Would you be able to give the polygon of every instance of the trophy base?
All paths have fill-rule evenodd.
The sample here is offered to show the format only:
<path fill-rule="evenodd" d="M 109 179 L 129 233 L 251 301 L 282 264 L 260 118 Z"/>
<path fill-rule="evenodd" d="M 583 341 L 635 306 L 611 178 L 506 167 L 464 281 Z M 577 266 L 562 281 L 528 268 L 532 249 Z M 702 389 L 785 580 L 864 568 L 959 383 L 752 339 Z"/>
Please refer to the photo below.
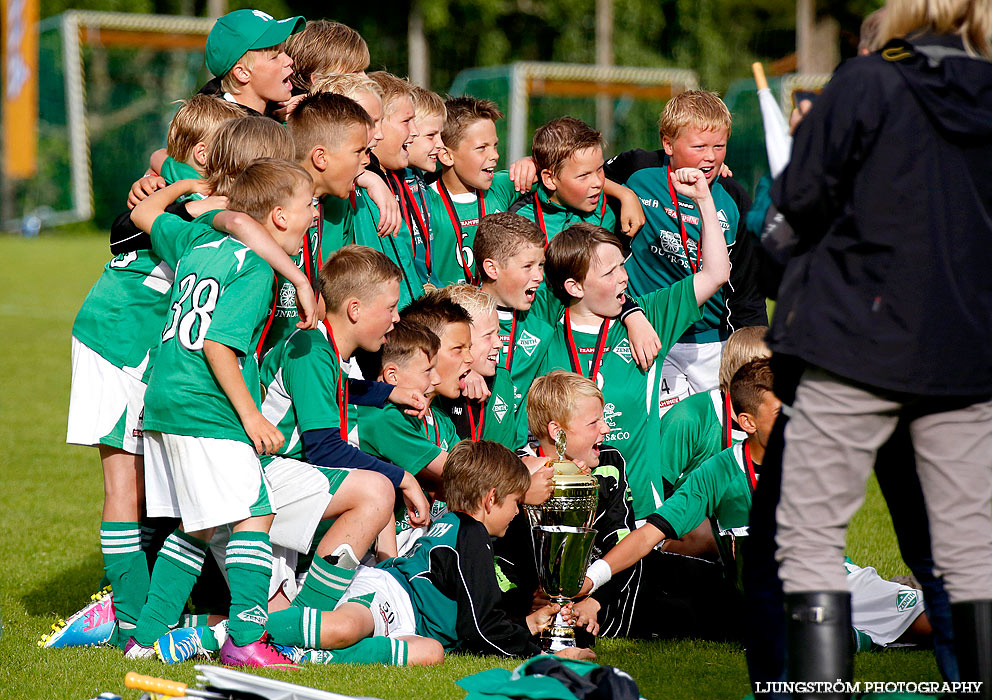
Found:
<path fill-rule="evenodd" d="M 575 632 L 573 627 L 566 625 L 550 625 L 541 635 L 538 642 L 539 649 L 546 653 L 555 653 L 563 649 L 576 647 Z"/>

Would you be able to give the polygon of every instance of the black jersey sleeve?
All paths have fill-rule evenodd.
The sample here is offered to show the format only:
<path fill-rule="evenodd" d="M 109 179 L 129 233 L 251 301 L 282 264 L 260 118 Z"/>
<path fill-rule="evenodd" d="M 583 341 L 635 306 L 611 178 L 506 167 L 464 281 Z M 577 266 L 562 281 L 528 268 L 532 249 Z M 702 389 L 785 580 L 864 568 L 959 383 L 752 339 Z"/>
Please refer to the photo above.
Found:
<path fill-rule="evenodd" d="M 604 166 L 604 171 L 607 178 L 623 186 L 631 176 L 638 170 L 649 167 L 659 167 L 664 165 L 667 159 L 663 150 L 649 151 L 642 149 L 634 149 L 617 155 L 610 159 Z"/>
<path fill-rule="evenodd" d="M 111 227 L 110 243 L 111 253 L 115 255 L 141 250 L 151 250 L 151 242 L 150 235 L 139 228 L 130 220 L 131 211 L 129 210 L 119 215 L 115 220 Z M 186 221 L 192 221 L 194 217 L 188 213 L 184 203 L 174 202 L 166 207 L 165 211 L 179 216 Z"/>
<path fill-rule="evenodd" d="M 725 286 L 725 294 L 727 301 L 727 324 L 730 332 L 744 327 L 768 325 L 765 294 L 761 282 L 763 270 L 759 240 L 746 229 L 746 215 L 751 206 L 751 200 L 744 188 L 731 178 L 721 178 L 720 182 L 737 206 L 739 214 L 739 221 L 735 242 L 730 251 L 731 273 L 729 281 Z"/>
<path fill-rule="evenodd" d="M 457 608 L 456 630 L 460 645 L 459 649 L 466 652 L 514 657 L 528 657 L 541 653 L 527 627 L 511 621 L 500 607 L 501 593 L 495 573 L 493 552 L 489 534 L 482 524 L 465 514 L 458 514 L 461 521 L 456 548 L 456 559 L 452 566 L 446 567 L 446 576 L 455 593 Z"/>

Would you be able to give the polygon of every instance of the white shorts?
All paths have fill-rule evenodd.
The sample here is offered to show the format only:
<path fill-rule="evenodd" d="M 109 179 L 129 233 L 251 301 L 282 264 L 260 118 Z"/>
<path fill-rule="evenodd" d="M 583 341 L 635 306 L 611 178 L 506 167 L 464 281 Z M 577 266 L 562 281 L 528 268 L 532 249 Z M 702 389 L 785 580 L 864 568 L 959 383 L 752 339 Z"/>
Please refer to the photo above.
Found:
<path fill-rule="evenodd" d="M 884 646 L 897 640 L 924 610 L 923 592 L 913 588 L 882 579 L 873 567 L 859 567 L 849 562 L 844 562 L 847 571 L 846 582 L 851 594 L 852 626 L 868 634 L 876 645 Z"/>
<path fill-rule="evenodd" d="M 344 592 L 335 609 L 347 602 L 359 603 L 369 608 L 374 620 L 374 631 L 372 636 L 380 636 L 396 638 L 417 634 L 413 606 L 408 593 L 392 575 L 381 569 L 359 566 L 352 581 Z"/>
<path fill-rule="evenodd" d="M 662 381 L 659 393 L 659 414 L 663 415 L 676 403 L 692 394 L 719 388 L 719 371 L 724 343 L 719 341 L 704 343 L 679 342 L 674 345 L 664 359 L 662 366 Z"/>
<path fill-rule="evenodd" d="M 139 455 L 143 453 L 141 422 L 146 384 L 113 364 L 74 337 L 71 341 L 72 374 L 66 443 L 93 446 L 102 444 L 121 449 L 129 453 Z"/>
<path fill-rule="evenodd" d="M 301 553 L 307 553 L 311 546 L 314 534 L 340 481 L 332 485 L 326 473 L 311 464 L 283 457 L 276 457 L 264 467 L 264 474 L 270 486 L 272 504 L 277 513 L 269 532 L 272 544 L 291 549 Z"/>
<path fill-rule="evenodd" d="M 253 446 L 234 440 L 174 435 L 155 431 L 145 431 L 145 483 L 147 517 L 180 517 L 186 531 L 191 532 L 242 521 L 250 517 L 274 513 L 269 496 L 269 488 Z"/>

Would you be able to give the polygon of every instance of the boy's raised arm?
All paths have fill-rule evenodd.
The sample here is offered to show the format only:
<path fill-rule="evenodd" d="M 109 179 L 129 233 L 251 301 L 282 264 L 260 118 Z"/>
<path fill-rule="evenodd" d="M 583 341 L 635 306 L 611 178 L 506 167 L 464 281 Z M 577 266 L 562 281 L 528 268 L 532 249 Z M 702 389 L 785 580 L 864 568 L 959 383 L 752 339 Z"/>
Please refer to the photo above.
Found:
<path fill-rule="evenodd" d="M 726 242 L 718 219 L 714 202 L 704 175 L 700 170 L 693 168 L 681 168 L 670 173 L 670 178 L 678 194 L 692 198 L 696 204 L 701 218 L 700 253 L 702 263 L 698 272 L 692 277 L 697 304 L 701 306 L 730 279 L 730 262 Z"/>
<path fill-rule="evenodd" d="M 131 221 L 139 228 L 149 234 L 155 221 L 161 214 L 165 213 L 166 207 L 183 195 L 193 193 L 208 194 L 208 189 L 205 181 L 196 179 L 183 179 L 154 192 L 135 206 L 130 215 Z"/>
<path fill-rule="evenodd" d="M 302 329 L 315 329 L 320 322 L 317 318 L 316 301 L 313 290 L 307 277 L 296 264 L 282 249 L 262 226 L 248 215 L 240 212 L 225 210 L 215 216 L 212 224 L 214 228 L 229 234 L 248 246 L 267 262 L 276 272 L 292 283 L 296 290 L 296 303 L 300 319 L 296 325 Z"/>
<path fill-rule="evenodd" d="M 613 197 L 620 202 L 621 208 L 618 220 L 622 232 L 629 237 L 633 238 L 643 226 L 646 220 L 640 200 L 634 191 L 607 178 L 604 183 L 603 191 L 609 197 Z"/>

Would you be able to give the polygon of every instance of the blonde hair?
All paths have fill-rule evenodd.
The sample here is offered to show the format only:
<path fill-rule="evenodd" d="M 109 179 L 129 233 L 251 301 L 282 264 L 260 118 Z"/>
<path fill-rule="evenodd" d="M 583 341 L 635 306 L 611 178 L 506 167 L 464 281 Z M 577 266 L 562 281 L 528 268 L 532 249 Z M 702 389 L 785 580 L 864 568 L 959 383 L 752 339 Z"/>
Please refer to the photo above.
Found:
<path fill-rule="evenodd" d="M 207 181 L 213 194 L 227 195 L 235 179 L 254 161 L 260 158 L 273 158 L 292 161 L 296 152 L 289 131 L 272 119 L 260 116 L 243 116 L 226 122 L 217 129 L 208 145 L 207 162 L 205 169 Z"/>
<path fill-rule="evenodd" d="M 342 95 L 326 92 L 307 95 L 299 102 L 288 119 L 288 127 L 295 145 L 297 162 L 308 161 L 314 148 L 322 146 L 335 151 L 341 146 L 351 127 L 360 126 L 366 129 L 373 127 L 373 121 L 364 109 L 353 100 Z M 362 138 L 366 138 L 364 130 Z"/>
<path fill-rule="evenodd" d="M 194 149 L 197 143 L 208 142 L 220 126 L 229 120 L 244 116 L 242 110 L 235 104 L 211 95 L 198 94 L 186 100 L 178 101 L 181 105 L 170 123 L 167 136 L 167 151 L 172 158 L 179 162 L 188 163 L 192 160 Z"/>
<path fill-rule="evenodd" d="M 408 81 L 391 74 L 385 71 L 378 71 L 370 73 L 368 77 L 374 81 L 381 88 L 383 95 L 383 102 L 384 116 L 388 116 L 395 110 L 397 102 L 404 97 L 413 98 L 412 84 Z"/>
<path fill-rule="evenodd" d="M 550 438 L 547 432 L 549 423 L 556 422 L 568 428 L 575 412 L 576 402 L 580 397 L 597 398 L 603 405 L 604 399 L 602 392 L 592 380 L 579 374 L 562 370 L 553 370 L 547 374 L 539 377 L 533 382 L 528 393 L 526 411 L 530 432 L 539 439 Z"/>
<path fill-rule="evenodd" d="M 443 484 L 446 504 L 449 510 L 471 513 L 479 510 L 489 490 L 495 489 L 496 504 L 502 504 L 507 497 L 514 494 L 522 495 L 529 489 L 531 480 L 528 469 L 514 453 L 499 443 L 485 440 L 476 441 L 462 440 L 449 451 L 443 470 Z"/>
<path fill-rule="evenodd" d="M 927 32 L 944 35 L 960 35 L 969 54 L 992 60 L 992 45 L 989 40 L 992 35 L 992 5 L 986 0 L 887 0 L 878 45 L 883 45 L 891 39 L 903 37 L 919 32 Z"/>
<path fill-rule="evenodd" d="M 230 186 L 228 208 L 232 211 L 243 212 L 259 222 L 263 222 L 275 207 L 289 205 L 292 198 L 302 186 L 312 193 L 313 182 L 310 175 L 303 167 L 293 161 L 271 158 L 261 158 L 253 161 L 233 182 Z"/>
<path fill-rule="evenodd" d="M 517 214 L 505 212 L 498 212 L 484 216 L 477 227 L 473 247 L 473 254 L 477 264 L 477 276 L 483 282 L 492 281 L 484 269 L 483 262 L 487 259 L 491 259 L 500 265 L 506 265 L 511 257 L 517 254 L 528 245 L 544 249 L 545 237 L 536 223 Z"/>
<path fill-rule="evenodd" d="M 680 93 L 668 101 L 659 119 L 659 127 L 660 135 L 674 141 L 685 128 L 694 128 L 704 131 L 716 131 L 724 128 L 729 139 L 731 132 L 732 118 L 729 110 L 717 93 L 708 91 L 694 90 Z"/>
<path fill-rule="evenodd" d="M 278 54 L 286 50 L 286 43 L 285 41 L 272 47 L 248 50 L 235 64 L 235 66 L 239 64 L 251 72 L 257 56 L 263 54 L 270 56 L 273 54 Z M 242 85 L 233 75 L 233 67 L 221 77 L 221 87 L 223 91 L 235 95 L 240 94 Z"/>
<path fill-rule="evenodd" d="M 457 304 L 467 311 L 473 322 L 477 322 L 492 312 L 496 307 L 496 301 L 494 297 L 475 286 L 464 283 L 446 286 L 432 292 L 439 298 L 445 298 Z"/>
<path fill-rule="evenodd" d="M 286 43 L 286 52 L 294 61 L 294 72 L 290 80 L 298 90 L 310 91 L 312 75 L 344 74 L 358 73 L 366 70 L 370 63 L 370 54 L 367 44 L 358 32 L 343 24 L 328 20 L 317 20 L 308 22 L 303 30 L 290 36 Z"/>
<path fill-rule="evenodd" d="M 417 120 L 433 117 L 441 118 L 442 126 L 446 118 L 447 112 L 444 101 L 438 94 L 417 85 L 411 85 L 413 103 Z"/>
<path fill-rule="evenodd" d="M 360 73 L 352 73 L 324 75 L 315 73 L 312 78 L 311 93 L 321 93 L 326 92 L 339 94 L 357 101 L 359 96 L 364 93 L 369 93 L 378 98 L 380 102 L 384 102 L 384 94 L 382 88 L 373 80 L 367 76 Z"/>
<path fill-rule="evenodd" d="M 338 313 L 347 299 L 357 298 L 361 301 L 370 301 L 381 293 L 384 285 L 393 280 L 402 281 L 402 270 L 381 252 L 365 246 L 349 244 L 334 252 L 327 260 L 321 269 L 319 277 L 320 293 L 324 300 L 327 313 Z"/>
<path fill-rule="evenodd" d="M 768 326 L 754 326 L 741 328 L 730 335 L 722 352 L 719 370 L 719 387 L 721 391 L 729 392 L 732 378 L 739 368 L 754 359 L 772 356 L 771 352 L 764 340 L 768 330 Z"/>
<path fill-rule="evenodd" d="M 546 169 L 557 177 L 571 156 L 577 152 L 585 149 L 603 146 L 603 137 L 601 133 L 582 121 L 573 117 L 560 117 L 538 128 L 534 135 L 532 143 L 532 157 L 539 173 Z"/>

